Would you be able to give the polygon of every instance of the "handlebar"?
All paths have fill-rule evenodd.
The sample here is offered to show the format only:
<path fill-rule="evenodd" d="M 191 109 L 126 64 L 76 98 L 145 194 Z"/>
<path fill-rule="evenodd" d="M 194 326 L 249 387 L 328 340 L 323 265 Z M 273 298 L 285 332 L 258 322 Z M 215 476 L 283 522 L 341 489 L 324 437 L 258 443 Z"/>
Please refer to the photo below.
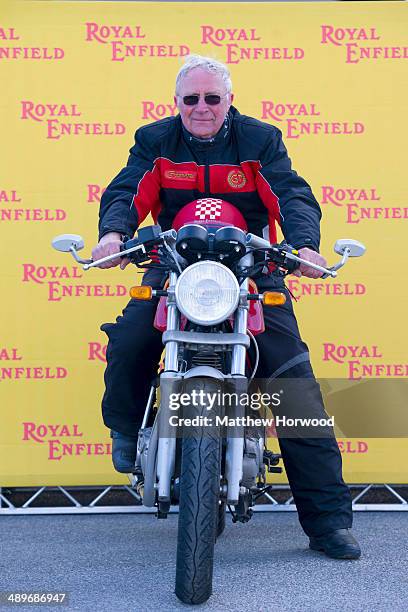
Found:
<path fill-rule="evenodd" d="M 158 231 L 159 226 L 149 226 L 139 231 L 137 238 L 129 240 L 123 244 L 124 248 L 118 253 L 113 254 L 94 261 L 92 258 L 88 259 L 80 258 L 77 253 L 77 246 L 73 243 L 70 245 L 69 250 L 77 262 L 83 264 L 83 269 L 86 271 L 101 264 L 115 259 L 124 257 L 130 254 L 140 252 L 141 255 L 147 255 L 146 247 L 155 243 L 161 240 L 168 245 L 174 244 L 177 237 L 177 232 L 173 229 L 163 232 Z M 55 241 L 60 237 L 57 237 L 53 242 L 53 247 Z"/>
<path fill-rule="evenodd" d="M 299 264 L 303 263 L 306 265 L 323 273 L 322 278 L 326 278 L 329 276 L 333 278 L 337 277 L 337 269 L 344 265 L 348 257 L 348 254 L 344 259 L 344 255 L 341 262 L 329 268 L 325 268 L 317 264 L 304 260 L 298 256 L 298 251 L 289 246 L 280 245 L 279 248 L 281 255 L 283 255 L 282 264 L 285 259 L 295 262 Z M 254 234 L 249 233 L 246 237 L 247 246 L 248 246 L 254 249 L 265 249 L 269 250 L 277 247 L 272 245 L 266 240 Z"/>
<path fill-rule="evenodd" d="M 139 251 L 143 254 L 146 254 L 146 250 L 143 244 L 139 244 L 130 248 L 122 250 L 118 253 L 111 255 L 105 257 L 98 260 L 94 261 L 92 259 L 84 261 L 83 269 L 87 271 L 88 270 L 94 267 L 98 267 L 101 264 L 118 258 L 119 257 L 124 257 L 129 254 Z"/>
<path fill-rule="evenodd" d="M 58 250 L 71 253 L 75 260 L 82 265 L 86 271 L 103 263 L 131 255 L 140 263 L 150 259 L 149 252 L 153 247 L 161 244 L 172 254 L 177 267 L 181 270 L 175 249 L 177 233 L 174 229 L 162 232 L 160 226 L 156 225 L 139 229 L 137 237 L 127 241 L 120 252 L 96 260 L 79 258 L 77 251 L 85 246 L 80 236 L 69 234 L 58 236 L 52 241 L 52 246 Z M 272 245 L 266 240 L 249 232 L 246 236 L 246 246 L 254 251 L 261 250 L 265 252 L 272 263 L 285 268 L 290 272 L 297 268 L 300 263 L 323 273 L 320 278 L 337 277 L 337 270 L 344 266 L 350 256 L 353 257 L 361 255 L 365 252 L 365 247 L 359 242 L 352 240 L 340 240 L 336 242 L 335 251 L 342 255 L 341 260 L 336 264 L 328 268 L 313 263 L 301 258 L 297 250 L 285 243 Z"/>

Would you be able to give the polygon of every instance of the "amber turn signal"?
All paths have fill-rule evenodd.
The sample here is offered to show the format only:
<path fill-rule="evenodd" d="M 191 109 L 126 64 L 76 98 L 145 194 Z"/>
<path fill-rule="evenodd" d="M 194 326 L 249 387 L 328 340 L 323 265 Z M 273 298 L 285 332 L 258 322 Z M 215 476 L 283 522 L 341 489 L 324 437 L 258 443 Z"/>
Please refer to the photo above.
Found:
<path fill-rule="evenodd" d="M 266 306 L 272 306 L 283 305 L 286 301 L 286 295 L 280 292 L 269 292 L 269 291 L 263 293 L 263 304 Z"/>
<path fill-rule="evenodd" d="M 129 292 L 131 297 L 134 299 L 143 300 L 150 300 L 152 297 L 153 291 L 151 286 L 135 286 L 131 287 Z"/>

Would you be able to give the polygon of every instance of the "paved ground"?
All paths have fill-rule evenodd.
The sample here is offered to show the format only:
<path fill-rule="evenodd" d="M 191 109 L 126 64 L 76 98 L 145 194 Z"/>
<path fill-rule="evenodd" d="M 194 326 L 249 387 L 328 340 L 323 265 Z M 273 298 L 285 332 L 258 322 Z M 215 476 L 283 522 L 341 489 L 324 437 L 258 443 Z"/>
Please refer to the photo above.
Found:
<path fill-rule="evenodd" d="M 401 512 L 355 513 L 354 532 L 363 547 L 364 556 L 358 561 L 336 561 L 309 550 L 295 513 L 257 513 L 248 525 L 232 525 L 229 520 L 224 534 L 217 544 L 214 577 L 214 594 L 208 603 L 197 607 L 201 611 L 233 610 L 237 612 L 280 611 L 324 612 L 337 611 L 377 612 L 407 610 L 408 592 L 408 514 Z M 151 515 L 107 515 L 0 517 L 0 590 L 68 591 L 70 595 L 69 607 L 11 606 L 17 610 L 74 610 L 110 612 L 186 611 L 189 607 L 179 603 L 173 593 L 177 515 L 172 515 L 166 520 L 158 521 Z"/>

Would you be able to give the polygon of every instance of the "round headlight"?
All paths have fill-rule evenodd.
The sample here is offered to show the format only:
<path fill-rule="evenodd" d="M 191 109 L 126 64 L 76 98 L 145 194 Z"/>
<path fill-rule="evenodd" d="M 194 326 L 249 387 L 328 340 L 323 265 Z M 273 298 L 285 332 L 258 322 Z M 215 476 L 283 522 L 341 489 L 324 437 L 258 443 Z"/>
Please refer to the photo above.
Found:
<path fill-rule="evenodd" d="M 180 311 L 189 320 L 201 325 L 215 325 L 227 319 L 237 308 L 239 300 L 239 284 L 233 272 L 218 262 L 203 261 L 194 264 L 185 269 L 178 279 L 175 290 L 176 302 Z"/>

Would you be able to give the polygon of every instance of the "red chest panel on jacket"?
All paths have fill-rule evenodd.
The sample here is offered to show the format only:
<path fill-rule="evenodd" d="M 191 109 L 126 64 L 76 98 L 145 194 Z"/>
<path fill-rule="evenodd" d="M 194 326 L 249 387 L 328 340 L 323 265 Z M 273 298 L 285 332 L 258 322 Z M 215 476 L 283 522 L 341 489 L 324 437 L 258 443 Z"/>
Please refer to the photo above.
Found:
<path fill-rule="evenodd" d="M 254 192 L 257 190 L 256 183 L 256 175 L 260 166 L 259 162 L 246 161 L 238 165 L 229 165 L 217 164 L 209 165 L 209 184 L 211 193 L 248 192 Z M 205 166 L 196 164 L 195 162 L 188 162 L 176 163 L 164 158 L 160 158 L 157 162 L 160 172 L 160 183 L 163 188 L 176 189 L 196 189 L 203 193 L 206 191 L 205 182 Z"/>

